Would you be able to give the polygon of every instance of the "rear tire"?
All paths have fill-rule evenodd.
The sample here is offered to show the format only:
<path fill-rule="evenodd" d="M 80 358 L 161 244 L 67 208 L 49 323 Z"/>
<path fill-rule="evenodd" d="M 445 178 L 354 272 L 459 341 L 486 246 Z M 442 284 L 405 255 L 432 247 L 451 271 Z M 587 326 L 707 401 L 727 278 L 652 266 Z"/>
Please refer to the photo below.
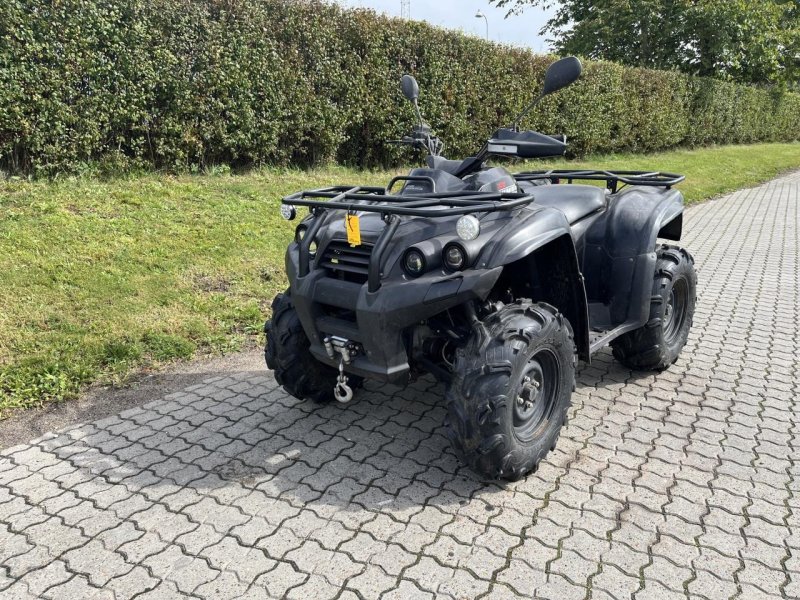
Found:
<path fill-rule="evenodd" d="M 664 370 L 675 362 L 686 343 L 692 324 L 696 301 L 696 287 L 697 279 L 693 257 L 684 249 L 676 246 L 662 245 L 657 249 L 657 260 L 651 298 L 649 319 L 645 325 L 610 342 L 614 357 L 627 367 L 637 370 Z"/>
<path fill-rule="evenodd" d="M 275 380 L 290 394 L 299 399 L 309 399 L 316 403 L 325 404 L 334 400 L 334 389 L 338 375 L 335 369 L 316 360 L 310 352 L 310 342 L 304 330 L 288 293 L 277 295 L 272 304 L 272 317 L 265 325 L 266 338 L 265 355 L 267 366 L 274 371 Z M 354 389 L 361 384 L 361 379 L 348 375 L 348 383 Z"/>
<path fill-rule="evenodd" d="M 464 463 L 483 476 L 494 479 L 518 480 L 533 470 L 555 445 L 562 426 L 566 421 L 572 393 L 574 389 L 576 357 L 572 331 L 568 322 L 555 308 L 546 304 L 523 300 L 504 307 L 484 320 L 483 330 L 474 332 L 465 347 L 458 351 L 454 368 L 454 377 L 447 391 L 448 416 L 446 422 L 448 436 L 455 451 Z"/>

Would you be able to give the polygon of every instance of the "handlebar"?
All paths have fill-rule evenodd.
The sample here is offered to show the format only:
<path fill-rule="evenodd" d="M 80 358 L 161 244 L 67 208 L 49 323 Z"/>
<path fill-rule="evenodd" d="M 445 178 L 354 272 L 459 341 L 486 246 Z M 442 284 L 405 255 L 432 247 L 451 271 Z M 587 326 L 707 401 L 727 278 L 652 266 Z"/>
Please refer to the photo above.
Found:
<path fill-rule="evenodd" d="M 413 138 L 409 136 L 405 136 L 401 139 L 389 140 L 387 142 L 388 144 L 399 145 L 411 145 L 418 141 Z"/>
<path fill-rule="evenodd" d="M 404 136 L 400 139 L 388 140 L 387 143 L 393 145 L 406 145 L 427 151 L 430 155 L 439 155 L 443 151 L 444 145 L 438 137 L 432 136 L 426 131 L 415 131 L 413 135 L 408 135 Z"/>

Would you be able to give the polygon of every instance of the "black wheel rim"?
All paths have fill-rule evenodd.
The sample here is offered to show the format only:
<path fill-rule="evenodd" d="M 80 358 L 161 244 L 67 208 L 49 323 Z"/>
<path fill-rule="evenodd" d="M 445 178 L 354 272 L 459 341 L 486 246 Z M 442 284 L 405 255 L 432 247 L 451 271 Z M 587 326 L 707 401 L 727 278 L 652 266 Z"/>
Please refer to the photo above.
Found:
<path fill-rule="evenodd" d="M 515 435 L 522 441 L 529 441 L 535 438 L 538 430 L 542 424 L 547 422 L 551 415 L 558 393 L 558 388 L 560 377 L 560 371 L 557 357 L 549 350 L 540 350 L 530 358 L 516 388 L 517 392 L 512 399 L 513 403 L 513 423 Z"/>
<path fill-rule="evenodd" d="M 672 286 L 665 309 L 664 322 L 664 337 L 667 344 L 672 344 L 678 337 L 684 325 L 688 303 L 688 285 L 684 279 L 678 279 Z"/>

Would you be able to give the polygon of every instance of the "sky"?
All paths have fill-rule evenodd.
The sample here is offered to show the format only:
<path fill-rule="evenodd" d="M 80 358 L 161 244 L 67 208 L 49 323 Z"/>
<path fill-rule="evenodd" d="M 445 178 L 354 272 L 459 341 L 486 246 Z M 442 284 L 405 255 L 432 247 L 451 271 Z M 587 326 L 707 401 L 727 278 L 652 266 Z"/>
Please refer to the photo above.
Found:
<path fill-rule="evenodd" d="M 424 20 L 436 26 L 459 30 L 465 33 L 482 37 L 486 37 L 486 20 L 474 17 L 479 9 L 487 16 L 489 24 L 489 38 L 493 41 L 526 47 L 538 52 L 545 52 L 548 48 L 545 38 L 539 35 L 539 31 L 554 12 L 537 8 L 529 8 L 522 14 L 505 18 L 506 10 L 493 7 L 485 0 L 411 0 L 411 18 L 417 20 Z M 335 0 L 342 6 L 370 8 L 394 16 L 400 16 L 401 0 Z"/>

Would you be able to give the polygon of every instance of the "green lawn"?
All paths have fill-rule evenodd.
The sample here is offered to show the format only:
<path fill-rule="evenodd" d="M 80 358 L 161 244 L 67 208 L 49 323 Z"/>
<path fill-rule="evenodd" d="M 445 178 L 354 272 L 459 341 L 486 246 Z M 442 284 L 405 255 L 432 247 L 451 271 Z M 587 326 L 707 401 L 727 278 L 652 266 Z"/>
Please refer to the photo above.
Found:
<path fill-rule="evenodd" d="M 44 182 L 0 182 L 0 419 L 13 409 L 68 399 L 90 382 L 117 382 L 136 369 L 198 354 L 233 351 L 259 336 L 272 296 L 284 287 L 283 254 L 294 228 L 278 216 L 279 197 L 298 189 L 339 183 L 385 183 L 392 173 L 358 172 L 341 168 L 310 171 L 264 169 L 243 175 L 189 175 L 176 177 L 157 174 L 109 180 L 81 179 Z M 689 201 L 697 201 L 773 177 L 781 171 L 800 167 L 800 143 L 717 148 L 642 156 L 602 156 L 579 162 L 551 161 L 546 166 L 659 169 L 687 174 L 687 182 L 681 186 Z"/>

